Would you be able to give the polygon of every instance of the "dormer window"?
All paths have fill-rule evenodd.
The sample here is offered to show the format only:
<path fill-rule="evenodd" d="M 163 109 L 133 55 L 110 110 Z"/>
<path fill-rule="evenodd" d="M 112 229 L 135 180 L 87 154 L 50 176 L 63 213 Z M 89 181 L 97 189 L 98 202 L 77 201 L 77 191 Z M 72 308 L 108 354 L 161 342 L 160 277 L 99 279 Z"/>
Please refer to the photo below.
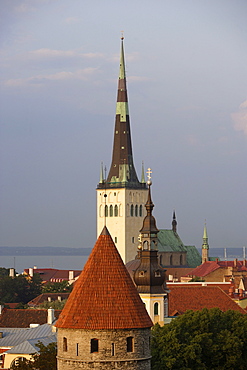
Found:
<path fill-rule="evenodd" d="M 155 276 L 156 277 L 160 277 L 161 275 L 159 270 L 157 270 L 154 272 Z"/>
<path fill-rule="evenodd" d="M 139 277 L 144 277 L 145 273 L 144 271 L 139 271 Z"/>

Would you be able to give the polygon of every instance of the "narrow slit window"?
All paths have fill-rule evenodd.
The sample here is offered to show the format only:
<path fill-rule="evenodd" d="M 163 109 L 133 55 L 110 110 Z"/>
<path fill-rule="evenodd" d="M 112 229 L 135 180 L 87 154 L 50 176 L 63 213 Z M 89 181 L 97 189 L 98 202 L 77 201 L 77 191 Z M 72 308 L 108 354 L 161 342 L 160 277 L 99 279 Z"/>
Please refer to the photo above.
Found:
<path fill-rule="evenodd" d="M 127 352 L 133 352 L 134 346 L 134 338 L 130 336 L 131 337 L 127 337 Z"/>
<path fill-rule="evenodd" d="M 65 337 L 63 337 L 63 351 L 66 352 L 67 352 L 68 348 L 67 347 L 67 338 Z"/>
<path fill-rule="evenodd" d="M 115 356 L 115 343 L 112 343 L 111 346 L 111 352 L 112 356 Z"/>

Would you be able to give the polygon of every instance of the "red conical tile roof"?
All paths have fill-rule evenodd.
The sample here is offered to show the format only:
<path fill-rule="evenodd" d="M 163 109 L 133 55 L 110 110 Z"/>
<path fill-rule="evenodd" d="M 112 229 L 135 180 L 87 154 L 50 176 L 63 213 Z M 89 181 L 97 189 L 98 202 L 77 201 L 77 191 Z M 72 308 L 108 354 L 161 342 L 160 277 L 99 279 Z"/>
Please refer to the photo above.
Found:
<path fill-rule="evenodd" d="M 147 328 L 153 326 L 152 322 L 136 289 L 129 275 L 106 227 L 104 228 L 96 243 L 82 272 L 76 283 L 72 292 L 56 324 L 57 328 L 69 328 L 94 330 L 101 329 L 119 329 L 142 328 Z"/>

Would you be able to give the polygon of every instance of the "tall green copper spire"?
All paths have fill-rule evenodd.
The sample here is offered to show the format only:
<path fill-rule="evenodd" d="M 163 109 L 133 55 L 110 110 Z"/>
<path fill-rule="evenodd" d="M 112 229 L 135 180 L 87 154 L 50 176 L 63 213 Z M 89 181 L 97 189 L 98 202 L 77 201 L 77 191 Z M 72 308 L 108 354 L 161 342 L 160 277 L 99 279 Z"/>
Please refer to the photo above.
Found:
<path fill-rule="evenodd" d="M 133 161 L 130 126 L 126 80 L 125 67 L 123 37 L 121 39 L 120 66 L 118 84 L 115 126 L 114 135 L 114 139 L 112 157 L 112 161 L 108 176 L 105 183 L 106 188 L 111 187 L 140 188 L 146 188 L 146 184 L 139 182 L 135 169 Z"/>
<path fill-rule="evenodd" d="M 205 221 L 204 228 L 203 236 L 202 253 L 202 263 L 205 262 L 209 261 L 209 250 L 208 237 L 207 232 L 206 223 Z"/>

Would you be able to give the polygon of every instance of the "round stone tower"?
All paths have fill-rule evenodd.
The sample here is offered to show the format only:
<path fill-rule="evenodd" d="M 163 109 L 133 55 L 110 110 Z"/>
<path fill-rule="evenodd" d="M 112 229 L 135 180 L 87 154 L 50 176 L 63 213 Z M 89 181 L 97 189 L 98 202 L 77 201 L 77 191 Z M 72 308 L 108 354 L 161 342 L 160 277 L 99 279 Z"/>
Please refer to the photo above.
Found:
<path fill-rule="evenodd" d="M 101 370 L 123 369 L 134 370 L 150 370 L 150 329 L 153 324 L 129 275 L 106 227 L 104 227 L 82 272 L 57 322 L 58 334 L 58 370 L 96 369 Z"/>

